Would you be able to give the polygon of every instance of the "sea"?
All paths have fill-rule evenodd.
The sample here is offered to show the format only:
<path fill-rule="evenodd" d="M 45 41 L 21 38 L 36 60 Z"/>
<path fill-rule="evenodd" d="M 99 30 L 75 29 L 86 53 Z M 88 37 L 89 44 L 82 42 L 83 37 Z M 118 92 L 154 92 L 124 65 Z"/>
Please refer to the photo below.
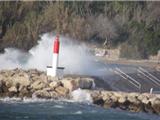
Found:
<path fill-rule="evenodd" d="M 152 114 L 145 113 L 139 112 L 141 113 L 136 113 L 125 111 L 118 109 L 105 109 L 99 106 L 94 105 L 90 103 L 84 102 L 78 102 L 66 100 L 55 100 L 35 99 L 37 100 L 31 99 L 27 99 L 23 100 L 16 98 L 11 98 L 13 99 L 7 98 L 2 98 L 4 99 L 0 99 L 0 120 L 160 120 L 160 116 Z"/>

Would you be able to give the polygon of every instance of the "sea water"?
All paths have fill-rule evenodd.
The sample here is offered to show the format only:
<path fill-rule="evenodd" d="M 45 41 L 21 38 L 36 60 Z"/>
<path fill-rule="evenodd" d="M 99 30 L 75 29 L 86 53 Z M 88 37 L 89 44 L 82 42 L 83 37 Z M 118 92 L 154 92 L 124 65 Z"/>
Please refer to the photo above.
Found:
<path fill-rule="evenodd" d="M 41 100 L 37 99 L 37 100 L 28 99 L 22 100 L 18 99 L 14 99 L 10 100 L 11 99 L 7 98 L 2 100 L 0 100 L 0 120 L 160 120 L 160 117 L 157 115 L 142 113 L 133 113 L 116 109 L 105 109 L 101 107 L 93 105 L 93 104 L 78 102 L 69 101 L 61 100 L 56 101 L 54 100 L 47 100 L 43 99 Z"/>

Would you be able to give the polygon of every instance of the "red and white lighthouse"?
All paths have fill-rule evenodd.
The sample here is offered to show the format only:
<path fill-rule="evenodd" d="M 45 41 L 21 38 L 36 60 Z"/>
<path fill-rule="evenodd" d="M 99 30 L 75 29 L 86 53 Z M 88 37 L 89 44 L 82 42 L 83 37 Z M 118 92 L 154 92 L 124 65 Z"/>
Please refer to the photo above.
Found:
<path fill-rule="evenodd" d="M 54 77 L 57 76 L 58 63 L 59 59 L 58 61 L 59 55 L 59 48 L 60 44 L 59 39 L 59 35 L 57 35 L 54 41 L 53 46 L 53 53 L 52 62 L 52 66 L 47 66 L 47 75 Z"/>

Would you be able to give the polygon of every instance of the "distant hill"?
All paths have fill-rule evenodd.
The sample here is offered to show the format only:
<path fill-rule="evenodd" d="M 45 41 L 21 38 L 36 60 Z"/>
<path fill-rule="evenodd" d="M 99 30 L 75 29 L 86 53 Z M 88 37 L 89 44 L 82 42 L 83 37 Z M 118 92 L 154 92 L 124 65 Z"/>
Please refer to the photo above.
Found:
<path fill-rule="evenodd" d="M 136 59 L 148 58 L 149 55 L 155 55 L 160 48 L 160 2 L 147 2 L 143 1 L 129 2 L 104 2 L 91 1 L 71 2 L 59 2 L 51 1 L 33 2 L 13 1 L 9 2 L 5 2 L 0 2 L 0 51 L 3 52 L 4 48 L 9 47 L 14 47 L 19 48 L 24 50 L 28 50 L 36 44 L 37 44 L 38 36 L 43 33 L 50 32 L 59 32 L 59 33 L 70 37 L 74 39 L 89 42 L 93 41 L 105 47 L 110 48 L 121 46 L 121 57 Z"/>

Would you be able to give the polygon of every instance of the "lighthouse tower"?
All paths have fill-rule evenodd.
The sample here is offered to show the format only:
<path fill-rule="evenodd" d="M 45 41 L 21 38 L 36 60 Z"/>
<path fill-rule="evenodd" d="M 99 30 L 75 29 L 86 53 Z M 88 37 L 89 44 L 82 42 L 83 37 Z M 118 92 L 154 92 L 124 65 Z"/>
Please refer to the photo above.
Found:
<path fill-rule="evenodd" d="M 53 46 L 53 50 L 52 57 L 53 55 L 52 60 L 52 66 L 47 66 L 47 75 L 50 76 L 54 77 L 57 76 L 58 68 L 58 63 L 59 59 L 58 61 L 59 53 L 59 46 L 60 44 L 59 39 L 59 35 L 57 35 L 54 41 Z"/>

